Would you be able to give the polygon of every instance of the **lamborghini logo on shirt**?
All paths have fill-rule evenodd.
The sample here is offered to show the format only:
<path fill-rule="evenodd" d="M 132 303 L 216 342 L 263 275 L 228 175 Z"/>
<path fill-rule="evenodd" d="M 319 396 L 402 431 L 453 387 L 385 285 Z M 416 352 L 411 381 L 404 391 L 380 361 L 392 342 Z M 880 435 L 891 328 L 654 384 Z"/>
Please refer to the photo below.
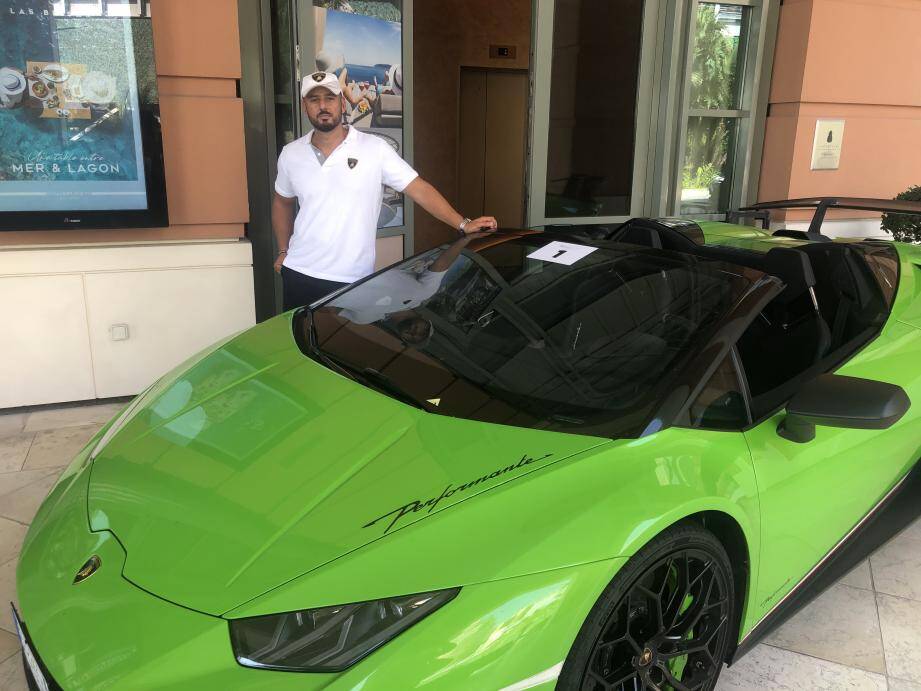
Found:
<path fill-rule="evenodd" d="M 348 165 L 350 169 L 354 169 L 356 166 L 358 162 L 358 160 L 354 158 L 349 158 L 348 161 Z"/>

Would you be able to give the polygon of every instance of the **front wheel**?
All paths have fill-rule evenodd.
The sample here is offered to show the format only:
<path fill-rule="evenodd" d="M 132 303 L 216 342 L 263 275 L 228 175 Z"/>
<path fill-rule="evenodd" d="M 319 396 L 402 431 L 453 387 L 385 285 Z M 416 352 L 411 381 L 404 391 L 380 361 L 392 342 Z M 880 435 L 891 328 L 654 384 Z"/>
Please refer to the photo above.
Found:
<path fill-rule="evenodd" d="M 721 543 L 709 532 L 692 524 L 669 528 L 633 556 L 607 587 L 589 614 L 563 666 L 556 689 L 568 691 L 711 691 L 715 686 L 730 644 L 730 632 L 735 629 L 736 611 L 732 574 L 728 556 Z"/>

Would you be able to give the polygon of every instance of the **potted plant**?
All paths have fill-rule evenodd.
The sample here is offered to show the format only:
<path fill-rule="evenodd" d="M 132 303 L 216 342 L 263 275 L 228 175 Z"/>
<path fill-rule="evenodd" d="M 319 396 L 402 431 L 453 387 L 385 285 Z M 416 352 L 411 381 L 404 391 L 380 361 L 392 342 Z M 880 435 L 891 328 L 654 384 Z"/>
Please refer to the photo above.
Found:
<path fill-rule="evenodd" d="M 883 214 L 881 228 L 890 233 L 896 241 L 914 243 L 921 243 L 921 216 L 917 215 L 895 214 Z M 896 201 L 921 201 L 921 186 L 914 186 L 894 197 Z"/>

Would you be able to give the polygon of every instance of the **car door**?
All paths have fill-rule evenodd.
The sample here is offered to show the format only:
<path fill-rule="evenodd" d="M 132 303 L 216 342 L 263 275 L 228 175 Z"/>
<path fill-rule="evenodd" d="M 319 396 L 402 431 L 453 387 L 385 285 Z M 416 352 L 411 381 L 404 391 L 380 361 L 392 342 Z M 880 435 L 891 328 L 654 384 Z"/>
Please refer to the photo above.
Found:
<path fill-rule="evenodd" d="M 881 500 L 918 460 L 921 450 L 921 406 L 914 405 L 900 421 L 886 430 L 847 429 L 817 426 L 815 439 L 801 444 L 781 437 L 776 430 L 785 417 L 784 409 L 768 414 L 744 433 L 752 456 L 760 497 L 762 533 L 760 567 L 748 622 L 756 622 L 778 604 Z M 879 336 L 834 373 L 901 385 L 912 400 L 921 402 L 921 331 L 900 322 L 890 322 Z"/>

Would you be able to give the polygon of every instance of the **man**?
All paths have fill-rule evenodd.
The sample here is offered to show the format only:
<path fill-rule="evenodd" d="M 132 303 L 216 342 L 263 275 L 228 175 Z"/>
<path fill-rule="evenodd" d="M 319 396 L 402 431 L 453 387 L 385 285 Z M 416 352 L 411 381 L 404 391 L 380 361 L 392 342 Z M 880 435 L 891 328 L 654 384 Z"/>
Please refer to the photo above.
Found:
<path fill-rule="evenodd" d="M 312 132 L 285 146 L 279 158 L 272 212 L 273 229 L 278 247 L 275 270 L 283 276 L 285 310 L 310 303 L 371 273 L 374 267 L 377 222 L 382 202 L 382 184 L 404 193 L 432 215 L 451 226 L 461 235 L 496 228 L 495 217 L 482 217 L 472 220 L 459 214 L 436 189 L 424 180 L 382 139 L 342 124 L 343 102 L 340 82 L 334 73 L 318 72 L 304 78 L 301 89 L 303 109 L 313 127 Z M 295 202 L 299 203 L 300 209 L 295 219 Z"/>

